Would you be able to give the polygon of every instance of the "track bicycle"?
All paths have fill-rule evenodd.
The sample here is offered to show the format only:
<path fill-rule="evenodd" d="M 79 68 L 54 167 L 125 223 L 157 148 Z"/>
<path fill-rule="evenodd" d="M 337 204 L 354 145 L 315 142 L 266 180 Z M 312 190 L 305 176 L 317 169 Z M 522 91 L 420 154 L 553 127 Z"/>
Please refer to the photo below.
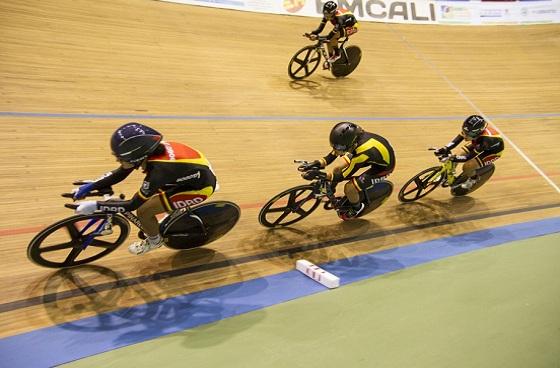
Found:
<path fill-rule="evenodd" d="M 398 197 L 401 202 L 413 202 L 429 194 L 439 186 L 446 187 L 450 187 L 452 196 L 463 196 L 473 192 L 479 188 L 488 181 L 495 171 L 495 167 L 492 163 L 477 170 L 477 180 L 469 190 L 461 187 L 462 183 L 468 179 L 462 174 L 455 176 L 457 162 L 453 162 L 454 155 L 447 153 L 436 155 L 441 165 L 428 168 L 420 172 L 405 183 L 399 192 Z M 435 151 L 435 148 L 430 148 L 431 151 Z"/>
<path fill-rule="evenodd" d="M 305 218 L 315 211 L 322 202 L 324 210 L 335 210 L 339 215 L 353 208 L 346 196 L 340 197 L 336 197 L 330 181 L 326 177 L 325 173 L 321 171 L 322 175 L 308 184 L 297 186 L 286 190 L 276 195 L 263 206 L 259 213 L 259 223 L 264 226 L 271 228 L 291 225 Z M 361 217 L 371 212 L 380 206 L 391 195 L 393 188 L 393 184 L 389 181 L 385 180 L 381 180 L 365 193 L 364 200 L 365 207 L 356 218 Z M 301 160 L 294 160 L 294 163 L 301 164 L 309 164 L 309 161 Z"/>
<path fill-rule="evenodd" d="M 288 74 L 294 80 L 301 80 L 313 74 L 320 64 L 322 57 L 325 61 L 324 68 L 330 70 L 334 77 L 343 77 L 348 75 L 353 72 L 360 62 L 362 54 L 361 50 L 358 46 L 354 45 L 346 47 L 344 45 L 348 40 L 348 36 L 339 42 L 339 48 L 341 52 L 341 57 L 332 64 L 328 62 L 329 55 L 326 49 L 326 44 L 328 40 L 326 36 L 318 36 L 315 45 L 308 45 L 297 51 L 291 59 L 288 66 Z"/>
<path fill-rule="evenodd" d="M 102 258 L 112 252 L 124 242 L 130 233 L 130 222 L 139 228 L 139 238 L 145 238 L 140 220 L 131 212 L 113 213 L 97 211 L 89 215 L 74 215 L 59 221 L 49 226 L 37 234 L 28 245 L 27 256 L 34 263 L 41 266 L 52 268 L 64 268 L 86 264 Z M 175 210 L 160 222 L 159 230 L 164 240 L 164 245 L 170 248 L 178 250 L 189 249 L 203 246 L 223 236 L 234 227 L 240 216 L 240 208 L 234 203 L 227 201 L 213 201 Z M 114 191 L 109 187 L 89 193 L 86 197 L 102 196 L 106 200 L 113 198 Z M 78 204 L 65 204 L 66 208 L 76 210 Z M 74 193 L 64 193 L 63 197 L 72 198 Z M 86 184 L 82 180 L 75 183 L 75 185 Z M 124 199 L 122 194 L 117 198 Z"/>

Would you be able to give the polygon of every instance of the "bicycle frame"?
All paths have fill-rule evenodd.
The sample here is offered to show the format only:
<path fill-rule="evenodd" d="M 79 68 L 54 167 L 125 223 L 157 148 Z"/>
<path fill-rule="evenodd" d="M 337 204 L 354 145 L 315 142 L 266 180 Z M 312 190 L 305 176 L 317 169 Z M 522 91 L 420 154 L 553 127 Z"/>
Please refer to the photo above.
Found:
<path fill-rule="evenodd" d="M 107 225 L 112 228 L 112 218 L 118 214 L 110 213 L 105 213 L 106 217 L 95 229 L 92 233 L 88 234 L 88 235 L 83 241 L 82 245 L 82 249 L 85 249 L 89 246 L 96 236 L 103 235 L 103 231 L 107 230 Z M 133 224 L 138 227 L 140 231 L 144 232 L 142 225 L 138 217 L 131 212 L 119 213 L 122 215 Z M 97 222 L 100 220 L 98 219 L 90 219 L 86 225 L 79 231 L 79 235 L 81 236 Z"/>
<path fill-rule="evenodd" d="M 325 44 L 327 43 L 328 39 L 325 37 L 319 37 L 315 47 L 321 54 L 325 60 L 328 60 L 329 56 L 328 52 L 327 52 Z M 339 41 L 339 47 L 342 53 L 344 53 L 345 60 L 347 65 L 349 60 L 345 47 L 344 49 L 344 44 L 348 41 L 348 37 L 349 36 L 345 37 L 343 41 Z M 328 63 L 328 69 L 332 68 L 331 67 L 330 63 Z"/>
<path fill-rule="evenodd" d="M 441 159 L 442 163 L 441 169 L 439 173 L 441 174 L 446 181 L 448 185 L 453 185 L 456 179 L 455 172 L 456 166 L 457 168 L 457 163 L 449 159 L 449 156 Z"/>

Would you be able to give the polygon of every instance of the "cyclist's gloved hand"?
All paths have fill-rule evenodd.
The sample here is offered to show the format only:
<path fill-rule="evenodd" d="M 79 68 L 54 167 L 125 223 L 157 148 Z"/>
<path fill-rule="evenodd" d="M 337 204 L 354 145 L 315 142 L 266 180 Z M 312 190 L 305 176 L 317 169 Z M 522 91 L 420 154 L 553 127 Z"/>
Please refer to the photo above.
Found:
<path fill-rule="evenodd" d="M 456 155 L 450 155 L 449 157 L 449 161 L 454 162 L 461 162 L 457 159 Z"/>
<path fill-rule="evenodd" d="M 312 169 L 308 171 L 307 171 L 302 174 L 302 178 L 303 178 L 307 180 L 313 180 L 317 178 L 325 178 L 326 176 L 326 174 L 316 169 Z"/>
<path fill-rule="evenodd" d="M 74 200 L 82 199 L 83 198 L 92 191 L 94 183 L 95 182 L 91 182 L 80 186 L 79 188 L 75 189 L 72 191 Z"/>
<path fill-rule="evenodd" d="M 444 147 L 439 148 L 434 151 L 434 154 L 437 155 L 446 155 L 450 153 L 450 151 L 448 147 L 444 146 Z"/>
<path fill-rule="evenodd" d="M 97 209 L 97 201 L 82 201 L 84 202 L 80 202 L 76 210 L 75 211 L 76 214 L 87 215 L 94 213 Z"/>
<path fill-rule="evenodd" d="M 318 39 L 318 35 L 317 35 L 313 33 L 307 33 L 306 35 L 310 40 L 314 41 Z"/>
<path fill-rule="evenodd" d="M 298 170 L 302 172 L 308 171 L 312 169 L 317 169 L 321 168 L 321 163 L 319 160 L 315 160 L 315 161 L 303 164 L 298 167 Z"/>

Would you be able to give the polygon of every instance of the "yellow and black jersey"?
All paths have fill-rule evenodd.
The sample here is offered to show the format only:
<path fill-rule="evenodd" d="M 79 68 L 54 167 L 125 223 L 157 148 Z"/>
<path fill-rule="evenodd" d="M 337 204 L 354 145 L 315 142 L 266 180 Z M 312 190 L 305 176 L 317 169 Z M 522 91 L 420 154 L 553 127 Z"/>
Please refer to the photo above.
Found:
<path fill-rule="evenodd" d="M 387 175 L 393 171 L 396 163 L 394 151 L 388 141 L 383 137 L 374 133 L 364 132 L 358 137 L 357 146 L 353 151 L 342 156 L 347 163 L 346 167 L 342 172 L 342 180 L 351 177 L 359 170 L 364 168 L 368 168 L 367 172 L 374 177 L 379 177 Z M 334 161 L 337 156 L 334 150 L 323 158 L 327 165 Z"/>

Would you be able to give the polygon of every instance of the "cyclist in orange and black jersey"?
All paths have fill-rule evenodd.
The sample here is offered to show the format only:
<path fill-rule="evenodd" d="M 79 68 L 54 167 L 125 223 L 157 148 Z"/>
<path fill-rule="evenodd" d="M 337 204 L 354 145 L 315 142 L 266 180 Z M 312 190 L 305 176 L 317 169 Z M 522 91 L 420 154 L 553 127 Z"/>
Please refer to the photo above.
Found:
<path fill-rule="evenodd" d="M 74 199 L 80 199 L 93 190 L 105 188 L 123 181 L 136 169 L 141 168 L 146 175 L 140 189 L 130 200 L 81 201 L 76 213 L 89 214 L 97 210 L 108 212 L 121 212 L 137 210 L 138 217 L 148 237 L 145 241 L 133 243 L 128 249 L 134 254 L 141 254 L 161 246 L 163 241 L 159 233 L 159 226 L 156 215 L 203 202 L 214 193 L 217 185 L 216 178 L 208 161 L 201 152 L 180 143 L 162 141 L 162 135 L 147 126 L 136 123 L 130 123 L 122 126 L 114 133 L 111 142 L 113 153 L 121 164 L 119 168 L 110 172 L 93 182 L 81 186 L 74 194 Z"/>
<path fill-rule="evenodd" d="M 471 115 L 464 121 L 461 132 L 451 142 L 435 151 L 435 155 L 444 154 L 448 154 L 464 140 L 470 142 L 462 147 L 463 155 L 454 155 L 451 159 L 455 162 L 463 163 L 463 173 L 468 179 L 460 185 L 465 189 L 470 189 L 477 179 L 477 171 L 485 166 L 489 165 L 501 157 L 505 147 L 503 139 L 495 129 L 491 128 L 482 116 L 476 115 Z"/>
<path fill-rule="evenodd" d="M 348 10 L 343 8 L 339 10 L 337 4 L 333 1 L 327 1 L 323 7 L 323 18 L 318 28 L 310 33 L 310 38 L 315 39 L 324 29 L 329 20 L 334 27 L 327 37 L 329 40 L 327 46 L 330 57 L 327 61 L 333 63 L 341 57 L 341 53 L 338 47 L 338 40 L 343 37 L 350 36 L 358 31 L 358 22 L 354 15 Z"/>
<path fill-rule="evenodd" d="M 344 188 L 345 194 L 353 208 L 349 211 L 340 215 L 345 220 L 355 217 L 364 209 L 364 191 L 369 195 L 369 191 L 377 183 L 383 180 L 394 171 L 396 160 L 394 150 L 388 141 L 382 136 L 365 131 L 356 124 L 349 122 L 342 122 L 335 125 L 331 130 L 330 141 L 333 150 L 323 158 L 300 166 L 300 170 L 305 171 L 301 176 L 309 181 L 321 176 L 319 169 L 324 168 L 332 163 L 339 157 L 343 158 L 343 163 L 336 163 L 327 173 L 327 179 L 331 180 L 333 189 L 341 181 L 348 180 Z M 367 169 L 357 176 L 352 176 L 362 169 Z"/>
<path fill-rule="evenodd" d="M 108 212 L 117 212 L 132 211 L 137 209 L 152 196 L 158 195 L 161 202 L 167 211 L 171 211 L 202 202 L 212 194 L 216 186 L 216 178 L 209 163 L 202 153 L 180 143 L 172 142 L 161 142 L 161 147 L 146 159 L 142 167 L 146 175 L 141 187 L 131 200 L 125 201 L 114 200 L 104 201 L 98 201 L 98 208 Z M 124 168 L 122 166 L 95 182 L 92 190 L 111 186 L 124 180 L 135 168 Z"/>

